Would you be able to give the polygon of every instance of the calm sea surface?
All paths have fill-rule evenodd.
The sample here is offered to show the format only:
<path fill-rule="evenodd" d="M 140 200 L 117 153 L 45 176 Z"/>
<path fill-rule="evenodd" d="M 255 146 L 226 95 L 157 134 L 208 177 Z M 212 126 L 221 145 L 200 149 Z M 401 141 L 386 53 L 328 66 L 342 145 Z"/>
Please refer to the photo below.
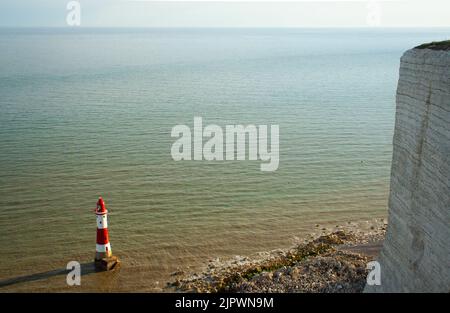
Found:
<path fill-rule="evenodd" d="M 316 224 L 331 225 L 386 216 L 395 108 L 395 94 L 400 57 L 404 51 L 420 43 L 449 38 L 450 30 L 266 29 L 136 29 L 124 30 L 2 29 L 0 37 L 0 280 L 64 268 L 68 261 L 91 262 L 95 251 L 96 224 L 93 209 L 99 195 L 103 196 L 111 213 L 109 217 L 110 237 L 113 251 L 124 263 L 118 272 L 82 276 L 82 290 L 158 290 L 177 268 L 198 267 L 211 258 L 244 255 L 290 245 L 293 237 L 312 233 Z M 278 124 L 280 128 L 280 166 L 277 172 L 260 172 L 260 161 L 194 161 L 174 162 L 171 156 L 171 128 L 178 124 L 193 125 L 193 116 L 202 116 L 204 124 Z M 64 275 L 7 287 L 15 290 L 66 290 Z"/>

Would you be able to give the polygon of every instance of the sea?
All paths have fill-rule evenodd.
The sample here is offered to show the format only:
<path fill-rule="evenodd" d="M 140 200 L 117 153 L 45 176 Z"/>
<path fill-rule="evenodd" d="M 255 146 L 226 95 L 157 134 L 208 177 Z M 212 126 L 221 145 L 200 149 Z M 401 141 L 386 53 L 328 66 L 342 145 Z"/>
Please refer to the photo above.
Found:
<path fill-rule="evenodd" d="M 395 100 L 400 58 L 405 51 L 422 43 L 450 38 L 450 29 L 320 28 L 48 28 L 2 28 L 0 36 L 0 291 L 163 291 L 173 272 L 199 270 L 212 260 L 224 260 L 290 246 L 322 229 L 375 218 L 387 218 L 392 142 L 395 119 Z M 174 160 L 170 150 L 176 139 L 170 135 L 175 125 L 193 126 L 194 117 L 201 117 L 204 125 L 279 125 L 279 167 L 275 172 L 260 171 L 261 161 L 247 160 L 234 161 Z M 65 275 L 55 275 L 72 260 L 86 266 L 94 260 L 96 239 L 96 219 L 93 211 L 99 196 L 104 198 L 108 211 L 109 232 L 112 251 L 122 262 L 119 270 L 108 273 L 82 273 L 81 286 L 67 286 Z"/>

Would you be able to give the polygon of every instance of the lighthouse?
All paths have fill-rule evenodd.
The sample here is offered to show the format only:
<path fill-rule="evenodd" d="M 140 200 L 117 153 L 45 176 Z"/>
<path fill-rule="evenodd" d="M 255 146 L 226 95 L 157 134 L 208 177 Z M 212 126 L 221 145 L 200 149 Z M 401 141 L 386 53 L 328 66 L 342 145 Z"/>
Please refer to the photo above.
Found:
<path fill-rule="evenodd" d="M 101 270 L 109 270 L 113 269 L 118 262 L 118 259 L 112 255 L 111 245 L 109 241 L 108 225 L 107 216 L 108 211 L 107 211 L 104 200 L 100 197 L 97 202 L 97 206 L 95 210 L 97 225 L 96 249 L 95 260 L 95 265 L 96 269 Z"/>

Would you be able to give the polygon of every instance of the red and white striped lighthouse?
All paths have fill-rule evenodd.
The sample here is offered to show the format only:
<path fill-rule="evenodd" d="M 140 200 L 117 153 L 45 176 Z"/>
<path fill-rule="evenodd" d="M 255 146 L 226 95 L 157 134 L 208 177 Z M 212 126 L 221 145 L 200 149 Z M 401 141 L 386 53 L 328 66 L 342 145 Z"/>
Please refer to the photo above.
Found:
<path fill-rule="evenodd" d="M 100 197 L 97 202 L 97 207 L 95 211 L 97 223 L 97 232 L 96 247 L 96 251 L 95 260 L 100 260 L 106 258 L 108 258 L 112 256 L 111 246 L 109 240 L 108 228 L 107 215 L 107 210 L 103 199 Z"/>

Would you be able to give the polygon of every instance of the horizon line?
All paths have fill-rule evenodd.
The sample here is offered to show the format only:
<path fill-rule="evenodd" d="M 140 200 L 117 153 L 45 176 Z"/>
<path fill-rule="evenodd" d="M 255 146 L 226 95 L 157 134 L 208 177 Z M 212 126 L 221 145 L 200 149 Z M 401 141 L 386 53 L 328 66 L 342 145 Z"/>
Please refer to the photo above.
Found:
<path fill-rule="evenodd" d="M 299 28 L 306 28 L 310 29 L 319 28 L 353 28 L 376 29 L 383 29 L 390 28 L 394 29 L 411 28 L 450 28 L 450 25 L 442 26 L 444 25 L 430 25 L 424 26 L 416 25 L 394 26 L 372 26 L 364 25 L 344 26 L 340 25 L 332 26 L 334 25 L 326 26 L 328 25 L 310 26 L 257 26 L 238 26 L 240 25 L 232 26 L 181 26 L 183 25 L 177 26 L 69 26 L 65 25 L 57 26 L 35 26 L 13 25 L 0 25 L 0 29 L 3 28 L 48 28 L 71 29 L 88 29 L 99 28 L 97 29 L 106 28 L 117 28 L 142 29 L 146 29 L 177 28 L 193 29 L 210 28 L 261 28 L 284 28 L 288 29 Z"/>

